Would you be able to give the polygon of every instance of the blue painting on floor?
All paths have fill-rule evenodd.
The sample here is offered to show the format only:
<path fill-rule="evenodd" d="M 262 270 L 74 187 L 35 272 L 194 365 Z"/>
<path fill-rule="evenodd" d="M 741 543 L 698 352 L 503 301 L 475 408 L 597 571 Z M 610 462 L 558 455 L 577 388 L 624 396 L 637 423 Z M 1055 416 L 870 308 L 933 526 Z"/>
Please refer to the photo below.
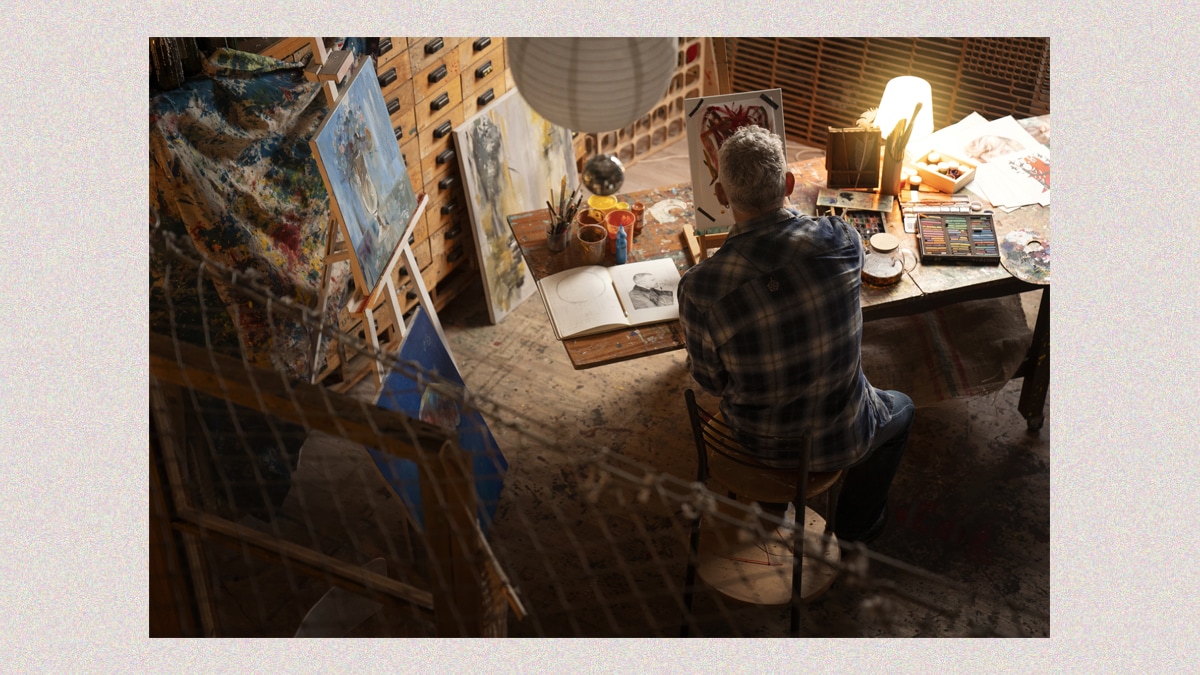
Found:
<path fill-rule="evenodd" d="M 415 364 L 431 375 L 422 375 L 410 367 L 396 367 L 386 378 L 377 403 L 381 407 L 457 431 L 460 445 L 470 457 L 479 505 L 480 528 L 486 533 L 495 513 L 508 465 L 482 415 L 476 410 L 465 410 L 454 391 L 465 392 L 465 385 L 443 340 L 422 308 L 418 307 L 410 330 L 401 347 L 399 357 L 404 364 Z M 424 525 L 418 469 L 414 462 L 398 458 L 372 448 L 367 448 L 376 465 L 420 526 Z"/>

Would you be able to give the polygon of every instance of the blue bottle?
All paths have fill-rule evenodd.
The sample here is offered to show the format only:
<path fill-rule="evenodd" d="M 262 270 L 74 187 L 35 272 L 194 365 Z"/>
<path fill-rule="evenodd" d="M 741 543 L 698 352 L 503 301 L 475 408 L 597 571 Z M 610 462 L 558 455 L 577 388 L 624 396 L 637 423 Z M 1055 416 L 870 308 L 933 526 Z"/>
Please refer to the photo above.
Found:
<path fill-rule="evenodd" d="M 622 224 L 618 230 L 616 245 L 616 260 L 617 264 L 624 264 L 627 260 L 627 237 L 625 228 Z"/>

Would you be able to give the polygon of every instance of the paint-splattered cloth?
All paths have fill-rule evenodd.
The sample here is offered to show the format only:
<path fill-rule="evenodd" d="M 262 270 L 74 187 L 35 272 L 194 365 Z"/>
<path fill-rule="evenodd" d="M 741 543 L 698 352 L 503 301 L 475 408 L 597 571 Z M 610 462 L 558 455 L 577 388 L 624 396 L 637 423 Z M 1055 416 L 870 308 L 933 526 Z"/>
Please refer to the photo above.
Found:
<path fill-rule="evenodd" d="M 191 242 L 202 256 L 239 271 L 252 271 L 273 294 L 315 309 L 318 304 L 330 210 L 328 194 L 308 142 L 329 110 L 319 85 L 304 78 L 302 65 L 229 49 L 218 49 L 204 64 L 204 77 L 195 77 L 179 88 L 149 100 L 150 188 L 151 227 L 157 216 L 163 228 Z M 312 363 L 311 337 L 302 325 L 276 312 L 269 316 L 261 302 L 250 301 L 220 283 L 197 294 L 194 270 L 185 278 L 171 278 L 174 318 L 194 320 L 190 325 L 176 327 L 182 338 L 245 358 L 257 365 L 281 370 L 296 379 L 305 379 L 323 363 Z M 151 330 L 170 330 L 164 301 L 164 260 L 151 253 Z M 332 269 L 327 321 L 334 321 L 350 277 L 345 264 Z M 198 301 L 207 296 L 206 312 L 201 316 Z"/>

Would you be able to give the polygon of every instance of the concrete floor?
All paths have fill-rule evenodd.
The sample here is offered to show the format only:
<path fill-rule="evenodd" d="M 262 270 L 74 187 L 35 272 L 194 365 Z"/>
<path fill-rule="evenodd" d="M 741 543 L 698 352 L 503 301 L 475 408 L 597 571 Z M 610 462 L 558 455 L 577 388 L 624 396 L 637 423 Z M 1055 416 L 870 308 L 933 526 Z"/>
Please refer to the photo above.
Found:
<path fill-rule="evenodd" d="M 518 306 L 500 325 L 490 325 L 480 289 L 468 290 L 440 314 L 453 354 L 471 394 L 494 402 L 501 412 L 488 422 L 510 465 L 489 540 L 529 613 L 522 621 L 509 616 L 509 636 L 671 636 L 678 635 L 688 530 L 678 500 L 637 497 L 645 474 L 675 476 L 683 486 L 695 476 L 695 454 L 682 393 L 693 387 L 682 350 L 584 371 L 574 371 L 535 297 Z M 962 636 L 974 634 L 1049 636 L 1049 425 L 1030 433 L 1016 409 L 1021 381 L 1013 381 L 991 394 L 919 406 L 906 455 L 890 495 L 894 519 L 870 549 L 888 560 L 872 562 L 869 577 L 876 587 L 893 588 L 881 596 L 842 577 L 807 609 L 803 629 L 812 636 Z M 393 579 L 418 579 L 429 574 L 395 498 L 358 445 L 311 436 L 275 526 L 281 535 L 358 565 L 383 556 Z M 328 585 L 235 552 L 212 552 L 224 635 L 290 635 Z M 736 605 L 702 589 L 695 598 L 696 634 L 715 636 L 779 636 L 787 633 L 787 610 Z M 689 180 L 685 143 L 677 143 L 629 168 L 624 192 Z M 430 635 L 430 625 L 400 608 L 386 607 L 348 633 L 354 636 Z M 585 459 L 602 447 L 610 456 L 599 475 Z M 1037 297 L 1020 301 L 1031 325 Z"/>
<path fill-rule="evenodd" d="M 510 428 L 496 431 L 511 465 L 493 534 L 498 554 L 507 559 L 537 617 L 508 626 L 512 635 L 674 635 L 679 623 L 677 592 L 684 573 L 684 532 L 671 504 L 633 516 L 634 509 L 615 508 L 601 516 L 581 498 L 583 477 L 570 449 L 572 439 L 583 439 L 687 481 L 695 475 L 695 455 L 681 392 L 692 384 L 682 351 L 581 371 L 573 370 L 561 345 L 553 339 L 543 307 L 534 299 L 523 304 L 500 325 L 490 327 L 482 302 L 458 301 L 441 316 L 464 379 L 475 394 L 491 397 L 526 415 L 565 447 L 539 448 Z M 871 594 L 839 584 L 811 607 L 807 632 L 816 635 L 965 635 L 974 632 L 1049 636 L 1049 425 L 1030 433 L 1016 409 L 1020 380 L 986 396 L 946 401 L 919 408 L 906 457 L 890 496 L 895 520 L 871 549 L 964 585 L 957 591 L 879 565 L 877 573 L 916 597 L 916 602 L 896 602 L 890 618 L 872 619 L 860 605 Z M 696 611 L 710 612 L 704 626 L 711 635 L 780 635 L 787 629 L 786 612 L 731 609 L 702 594 L 696 600 Z M 684 142 L 678 142 L 629 168 L 623 192 L 690 180 Z M 963 611 L 953 619 L 919 605 L 922 600 Z M 1037 293 L 1021 301 L 1030 327 L 1037 310 Z M 1029 611 L 1016 613 L 999 601 L 1003 597 Z M 802 159 L 808 150 L 800 147 L 791 154 Z"/>

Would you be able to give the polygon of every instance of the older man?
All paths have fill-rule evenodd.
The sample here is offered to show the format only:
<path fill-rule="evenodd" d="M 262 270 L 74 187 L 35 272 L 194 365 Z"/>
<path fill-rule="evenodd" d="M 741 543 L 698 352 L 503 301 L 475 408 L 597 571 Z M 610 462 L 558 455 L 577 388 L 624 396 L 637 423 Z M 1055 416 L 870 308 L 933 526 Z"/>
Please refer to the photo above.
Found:
<path fill-rule="evenodd" d="M 844 540 L 871 541 L 881 533 L 887 521 L 887 494 L 902 457 L 914 414 L 911 398 L 900 392 L 879 390 L 870 385 L 861 369 L 861 270 L 864 254 L 860 235 L 839 217 L 808 217 L 784 206 L 794 184 L 779 137 L 755 125 L 739 129 L 719 148 L 717 199 L 732 212 L 735 222 L 724 245 L 711 257 L 688 270 L 678 285 L 680 316 L 693 378 L 702 389 L 721 398 L 720 408 L 727 422 L 765 463 L 781 467 L 794 466 L 800 438 L 811 437 L 810 471 L 848 470 L 839 502 L 836 533 Z"/>

